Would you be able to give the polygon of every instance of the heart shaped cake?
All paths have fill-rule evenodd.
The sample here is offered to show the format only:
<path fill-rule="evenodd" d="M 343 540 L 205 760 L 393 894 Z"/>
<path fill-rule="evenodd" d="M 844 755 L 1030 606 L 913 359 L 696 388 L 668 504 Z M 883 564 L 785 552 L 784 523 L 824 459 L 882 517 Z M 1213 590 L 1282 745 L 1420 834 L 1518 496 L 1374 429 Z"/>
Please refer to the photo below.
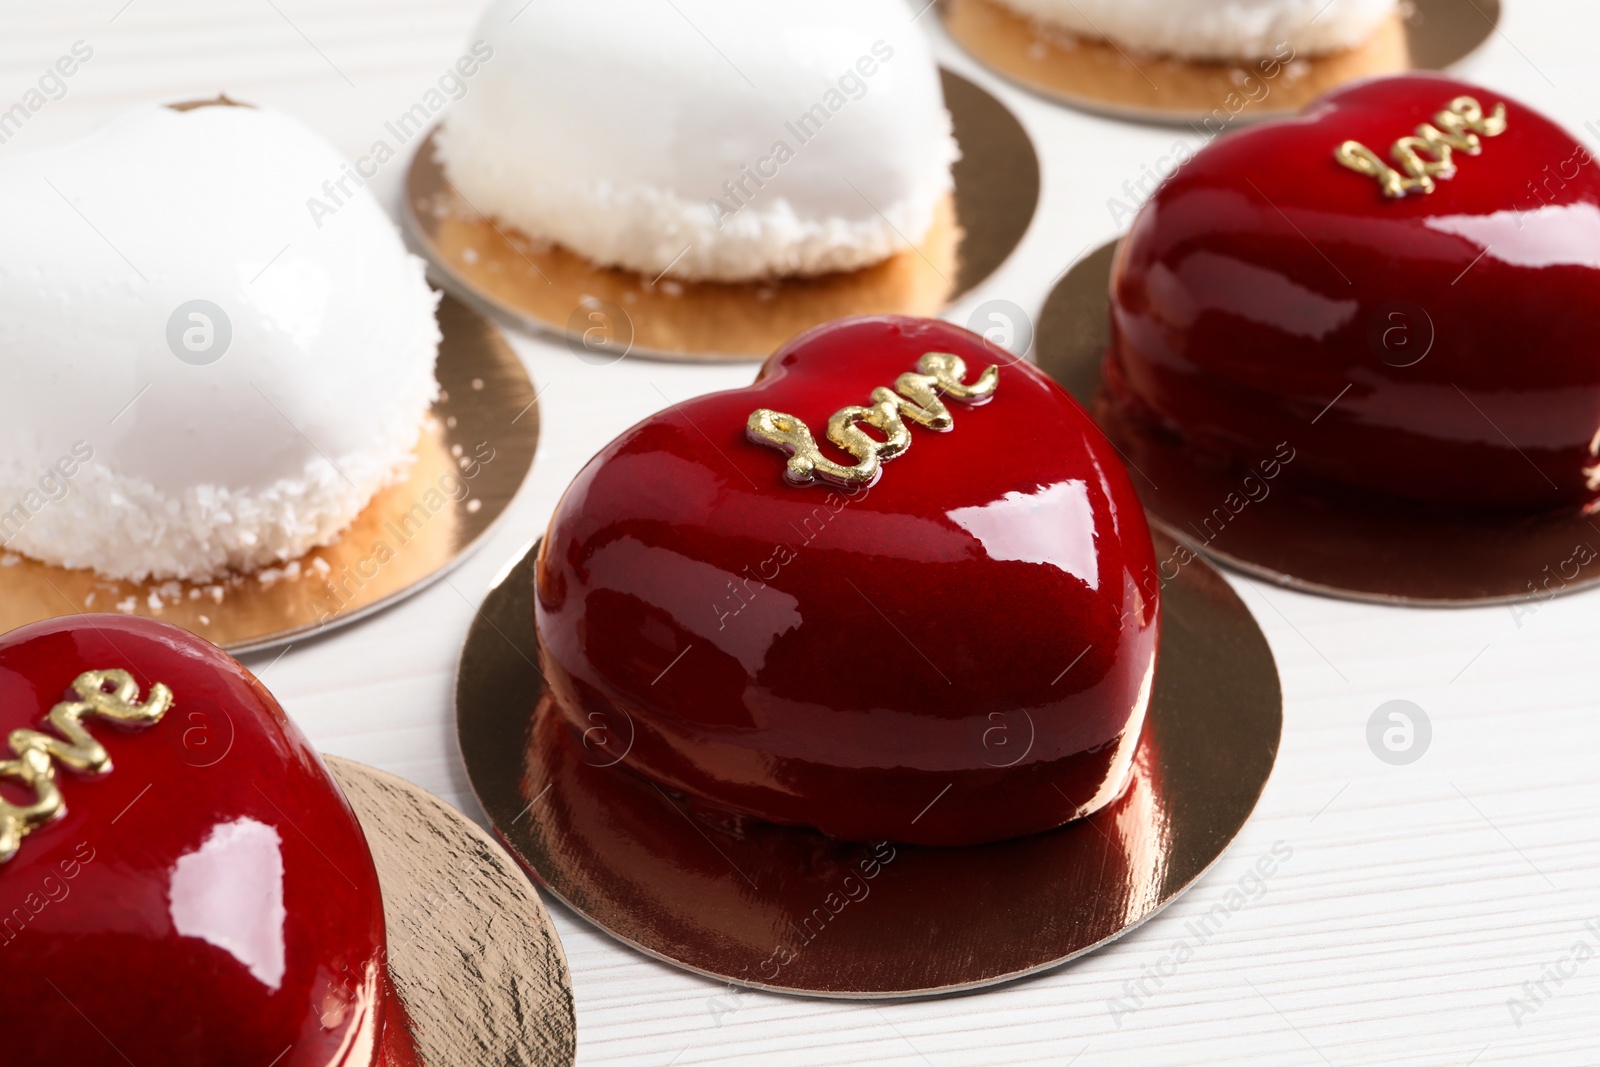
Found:
<path fill-rule="evenodd" d="M 900 0 L 676 0 L 600 0 L 563 4 L 494 0 L 479 21 L 474 54 L 482 61 L 470 88 L 444 119 L 437 142 L 439 161 L 472 212 L 484 212 L 537 241 L 557 242 L 599 266 L 624 268 L 650 278 L 735 282 L 856 270 L 884 260 L 925 238 L 952 186 L 951 164 L 958 155 L 929 43 Z"/>
<path fill-rule="evenodd" d="M 385 927 L 379 885 L 361 828 L 316 754 L 255 677 L 216 648 L 167 624 L 119 616 L 80 616 L 28 626 L 0 639 L 0 723 L 9 734 L 0 780 L 0 1017 L 7 1063 L 97 1065 L 274 1063 L 275 1067 L 389 1067 L 410 1062 L 409 1041 L 386 1033 Z"/>
<path fill-rule="evenodd" d="M 1374 501 L 1401 498 L 1457 509 L 1574 510 L 1596 501 L 1600 473 L 1600 177 L 1579 141 L 1539 113 L 1496 92 L 1444 77 L 1419 75 L 1372 81 L 1328 95 L 1298 118 L 1236 133 L 1206 147 L 1164 184 L 1141 211 L 1117 255 L 1111 285 L 1113 341 L 1104 372 L 1109 395 L 1124 411 L 1200 450 L 1244 464 L 1266 459 L 1285 441 L 1296 451 L 1293 473 Z"/>
<path fill-rule="evenodd" d="M 622 434 L 583 469 L 557 508 L 537 561 L 536 618 L 546 678 L 572 725 L 592 747 L 595 765 L 620 764 L 704 806 L 853 839 L 962 846 L 1047 830 L 1101 808 L 1123 789 L 1148 702 L 1157 649 L 1159 587 L 1145 515 L 1113 450 L 1076 402 L 1037 370 L 947 322 L 881 316 L 842 321 L 807 332 L 768 359 L 753 386 L 679 403 Z"/>

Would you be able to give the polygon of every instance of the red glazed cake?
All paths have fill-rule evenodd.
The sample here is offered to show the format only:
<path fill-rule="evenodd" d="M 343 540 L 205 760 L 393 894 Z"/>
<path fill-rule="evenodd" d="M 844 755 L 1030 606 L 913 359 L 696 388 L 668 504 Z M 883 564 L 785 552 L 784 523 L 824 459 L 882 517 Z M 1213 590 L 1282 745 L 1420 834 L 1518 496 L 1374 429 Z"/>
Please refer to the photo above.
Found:
<path fill-rule="evenodd" d="M 1102 808 L 1124 788 L 1149 698 L 1157 648 L 1159 588 L 1145 515 L 1113 450 L 1076 402 L 1048 378 L 962 329 L 937 321 L 881 316 L 843 321 L 805 333 L 767 360 L 753 386 L 679 403 L 622 434 L 582 470 L 557 508 L 537 561 L 536 617 L 545 674 L 565 716 L 580 734 L 603 724 L 632 740 L 615 761 L 702 806 L 858 840 L 965 846 L 1047 830 Z"/>
<path fill-rule="evenodd" d="M 97 1065 L 167 1064 L 191 1067 L 255 1063 L 286 1067 L 398 1067 L 417 1063 L 386 974 L 384 917 L 378 881 L 361 827 L 315 752 L 256 679 L 222 651 L 172 626 L 125 616 L 81 616 L 32 625 L 0 638 L 0 723 L 8 733 L 9 761 L 0 765 L 0 1014 L 6 1063 Z"/>
<path fill-rule="evenodd" d="M 1143 208 L 1118 252 L 1111 284 L 1113 341 L 1104 372 L 1109 395 L 1122 410 L 1204 452 L 1247 464 L 1267 458 L 1285 441 L 1295 450 L 1294 474 L 1379 505 L 1397 498 L 1466 510 L 1552 511 L 1593 505 L 1600 489 L 1600 264 L 1600 178 L 1585 147 L 1549 119 L 1500 93 L 1444 77 L 1419 75 L 1374 80 L 1327 95 L 1300 117 L 1233 134 L 1208 146 L 1164 184 Z"/>

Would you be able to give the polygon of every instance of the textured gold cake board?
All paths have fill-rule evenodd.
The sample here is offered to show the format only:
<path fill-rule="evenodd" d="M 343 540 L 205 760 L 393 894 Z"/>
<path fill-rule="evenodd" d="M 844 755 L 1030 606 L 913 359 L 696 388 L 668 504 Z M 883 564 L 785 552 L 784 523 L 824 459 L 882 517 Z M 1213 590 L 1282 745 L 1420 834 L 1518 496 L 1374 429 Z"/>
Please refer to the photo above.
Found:
<path fill-rule="evenodd" d="M 535 889 L 513 859 L 472 821 L 431 795 L 397 777 L 353 761 L 325 755 L 324 760 L 350 802 L 365 833 L 378 874 L 384 901 L 390 979 L 405 1005 L 413 1037 L 425 1067 L 568 1067 L 575 1059 L 576 1026 L 570 978 L 562 946 Z"/>

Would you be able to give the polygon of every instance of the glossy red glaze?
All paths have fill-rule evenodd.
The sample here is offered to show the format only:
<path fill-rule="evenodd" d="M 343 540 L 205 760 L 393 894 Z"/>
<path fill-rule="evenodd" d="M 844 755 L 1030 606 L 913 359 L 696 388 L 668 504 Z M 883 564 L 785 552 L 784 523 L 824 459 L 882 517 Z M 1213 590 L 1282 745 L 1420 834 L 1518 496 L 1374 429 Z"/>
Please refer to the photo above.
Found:
<path fill-rule="evenodd" d="M 964 845 L 1046 830 L 1110 802 L 1122 787 L 1139 732 L 1156 651 L 1159 595 L 1149 529 L 1126 474 L 1100 432 L 1067 394 L 1029 364 L 1011 362 L 971 333 L 939 321 L 866 317 L 825 326 L 802 335 L 768 360 L 753 387 L 689 400 L 640 423 L 603 450 L 577 477 L 557 509 L 538 561 L 536 617 L 548 680 L 598 764 L 619 762 L 701 802 L 854 840 Z M 798 416 L 821 441 L 828 417 L 909 371 L 931 350 L 962 356 L 970 382 L 990 363 L 1003 363 L 994 399 L 976 406 L 949 400 L 954 426 L 944 433 L 913 426 L 910 450 L 885 465 L 872 488 L 791 485 L 784 479 L 785 455 L 745 436 L 751 411 L 764 406 Z"/>
<path fill-rule="evenodd" d="M 1373 80 L 1326 95 L 1303 116 L 1227 135 L 1182 166 L 1143 207 L 1120 251 L 1112 278 L 1113 343 L 1105 374 L 1114 397 L 1205 449 L 1251 464 L 1287 440 L 1299 453 L 1293 471 L 1366 491 L 1461 507 L 1539 510 L 1575 507 L 1596 497 L 1589 475 L 1600 411 L 1600 174 L 1576 139 L 1534 111 L 1494 91 L 1434 75 Z M 1391 146 L 1461 95 L 1473 95 L 1487 110 L 1504 101 L 1509 128 L 1484 140 L 1479 155 L 1456 152 L 1458 173 L 1430 194 L 1388 200 L 1376 180 L 1338 164 L 1334 150 L 1352 138 L 1387 159 Z"/>
<path fill-rule="evenodd" d="M 391 982 L 386 981 L 386 994 L 384 1002 L 384 1023 L 378 1063 L 380 1067 L 427 1067 L 415 1045 L 409 1016 L 404 1003 Z"/>
<path fill-rule="evenodd" d="M 137 680 L 143 700 L 158 681 L 173 690 L 174 704 L 159 723 L 134 727 L 86 716 L 85 727 L 109 751 L 113 768 L 98 776 L 57 768 L 66 814 L 24 837 L 17 855 L 0 867 L 0 1062 L 44 1066 L 274 1064 L 278 1067 L 365 1067 L 374 1062 L 382 1019 L 384 928 L 379 885 L 361 828 L 315 752 L 253 675 L 219 649 L 170 625 L 124 616 L 79 616 L 25 627 L 0 640 L 0 728 L 56 732 L 43 719 L 85 670 L 123 669 Z M 0 790 L 15 804 L 32 798 L 9 781 Z"/>

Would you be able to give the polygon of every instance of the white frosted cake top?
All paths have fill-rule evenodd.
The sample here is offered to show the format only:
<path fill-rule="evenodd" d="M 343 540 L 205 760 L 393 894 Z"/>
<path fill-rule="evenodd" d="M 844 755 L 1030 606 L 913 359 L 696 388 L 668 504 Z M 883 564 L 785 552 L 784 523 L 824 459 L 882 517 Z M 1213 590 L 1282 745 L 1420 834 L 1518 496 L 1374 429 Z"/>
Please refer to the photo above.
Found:
<path fill-rule="evenodd" d="M 1198 60 L 1223 60 L 1316 55 L 1350 49 L 1367 42 L 1382 22 L 1396 11 L 1398 0 L 997 0 L 1004 5 L 1044 23 L 1085 36 L 1106 38 L 1125 48 Z"/>
<path fill-rule="evenodd" d="M 938 76 L 926 39 L 902 0 L 674 0 L 587 0 L 577 3 L 492 2 L 475 34 L 494 50 L 448 117 L 437 144 L 448 176 L 473 206 L 537 238 L 554 240 L 597 262 L 655 275 L 734 280 L 852 269 L 884 258 L 925 236 L 938 203 L 951 188 L 950 165 L 956 155 Z"/>
<path fill-rule="evenodd" d="M 51 150 L 0 159 L 0 188 L 11 207 L 0 259 L 0 509 L 0 538 L 14 551 L 114 575 L 194 577 L 291 558 L 337 534 L 382 486 L 403 472 L 435 394 L 436 297 L 374 198 L 347 178 L 334 213 L 313 219 L 307 199 L 332 203 L 324 186 L 348 172 L 341 156 L 312 132 L 283 114 L 241 107 L 207 106 L 181 112 L 154 104 L 131 112 L 83 140 Z M 94 456 L 66 480 L 66 495 L 36 508 L 41 480 L 76 449 Z M 198 319 L 174 312 L 198 299 L 222 309 L 223 320 L 202 306 Z"/>

